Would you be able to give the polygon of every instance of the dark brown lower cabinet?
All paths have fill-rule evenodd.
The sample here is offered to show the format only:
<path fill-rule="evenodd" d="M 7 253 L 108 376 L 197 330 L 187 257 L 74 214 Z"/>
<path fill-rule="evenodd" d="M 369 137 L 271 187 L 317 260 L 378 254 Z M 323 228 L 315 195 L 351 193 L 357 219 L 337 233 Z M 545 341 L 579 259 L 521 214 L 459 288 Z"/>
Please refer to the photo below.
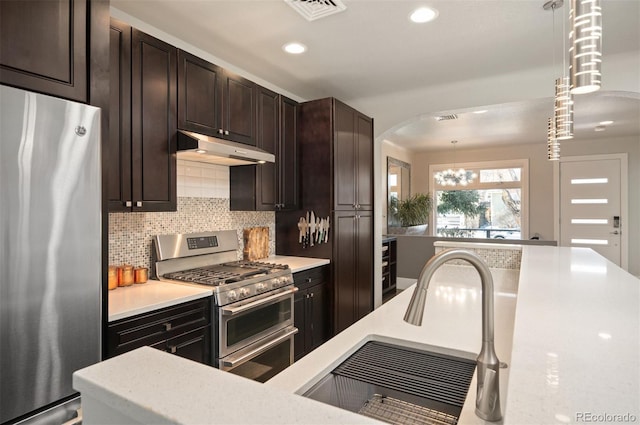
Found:
<path fill-rule="evenodd" d="M 295 284 L 299 289 L 294 298 L 294 324 L 299 330 L 294 339 L 294 360 L 297 361 L 329 339 L 331 326 L 330 325 L 331 318 L 329 312 L 330 289 L 328 280 L 329 272 L 329 266 L 323 266 L 293 274 Z"/>
<path fill-rule="evenodd" d="M 107 356 L 112 357 L 143 346 L 148 346 L 208 365 L 212 365 L 211 342 L 211 298 L 207 297 L 202 299 L 181 304 L 119 320 L 109 324 L 107 335 Z"/>

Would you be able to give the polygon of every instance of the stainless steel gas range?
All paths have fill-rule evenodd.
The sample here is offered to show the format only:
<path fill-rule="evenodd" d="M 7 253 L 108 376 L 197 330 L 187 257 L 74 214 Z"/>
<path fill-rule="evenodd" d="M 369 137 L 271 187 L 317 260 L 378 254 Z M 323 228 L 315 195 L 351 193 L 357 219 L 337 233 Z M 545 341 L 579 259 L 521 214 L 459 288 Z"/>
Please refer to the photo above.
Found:
<path fill-rule="evenodd" d="M 213 292 L 213 320 L 215 332 L 212 350 L 214 354 L 213 364 L 221 369 L 261 382 L 265 381 L 293 363 L 293 338 L 298 330 L 293 324 L 294 294 L 298 289 L 294 287 L 292 274 L 289 266 L 265 262 L 237 261 L 238 240 L 236 231 L 226 231 L 154 236 L 156 275 L 160 280 L 184 284 L 210 287 Z"/>

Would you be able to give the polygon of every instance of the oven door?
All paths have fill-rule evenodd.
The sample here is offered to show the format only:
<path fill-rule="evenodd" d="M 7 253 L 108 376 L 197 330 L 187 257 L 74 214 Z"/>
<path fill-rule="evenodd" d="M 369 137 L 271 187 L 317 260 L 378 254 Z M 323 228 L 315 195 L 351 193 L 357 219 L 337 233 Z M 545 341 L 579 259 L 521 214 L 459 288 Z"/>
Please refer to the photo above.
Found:
<path fill-rule="evenodd" d="M 222 370 L 260 382 L 265 382 L 292 364 L 294 356 L 293 339 L 298 330 L 297 328 L 290 326 L 277 332 L 218 361 L 218 367 Z"/>
<path fill-rule="evenodd" d="M 225 306 L 218 307 L 219 338 L 218 345 L 218 358 L 222 358 L 259 340 L 266 337 L 275 332 L 293 325 L 294 292 L 298 291 L 296 287 L 291 286 Z"/>

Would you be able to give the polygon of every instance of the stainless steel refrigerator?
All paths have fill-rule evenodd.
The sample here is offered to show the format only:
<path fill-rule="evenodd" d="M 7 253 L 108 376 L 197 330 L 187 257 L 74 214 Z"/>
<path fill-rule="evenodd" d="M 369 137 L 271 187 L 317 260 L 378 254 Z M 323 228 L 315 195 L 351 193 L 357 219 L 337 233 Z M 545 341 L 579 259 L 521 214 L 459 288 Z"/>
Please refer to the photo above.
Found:
<path fill-rule="evenodd" d="M 101 222 L 100 109 L 91 106 L 0 85 L 0 395 L 0 423 L 25 420 L 29 423 L 61 423 L 68 420 L 77 404 L 77 395 L 72 388 L 72 372 L 101 360 Z"/>

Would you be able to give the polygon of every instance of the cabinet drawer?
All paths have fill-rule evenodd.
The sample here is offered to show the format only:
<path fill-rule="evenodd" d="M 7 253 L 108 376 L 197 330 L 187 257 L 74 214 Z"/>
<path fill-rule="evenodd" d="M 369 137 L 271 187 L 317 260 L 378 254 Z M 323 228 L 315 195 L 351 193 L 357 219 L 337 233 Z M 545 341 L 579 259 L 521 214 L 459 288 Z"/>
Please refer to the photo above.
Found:
<path fill-rule="evenodd" d="M 306 288 L 322 283 L 327 282 L 328 271 L 329 267 L 327 266 L 321 266 L 299 272 L 293 274 L 294 284 L 299 288 Z"/>
<path fill-rule="evenodd" d="M 108 336 L 109 355 L 116 355 L 142 346 L 153 345 L 169 338 L 175 337 L 190 331 L 210 324 L 210 298 L 183 304 L 121 320 L 109 325 Z"/>

